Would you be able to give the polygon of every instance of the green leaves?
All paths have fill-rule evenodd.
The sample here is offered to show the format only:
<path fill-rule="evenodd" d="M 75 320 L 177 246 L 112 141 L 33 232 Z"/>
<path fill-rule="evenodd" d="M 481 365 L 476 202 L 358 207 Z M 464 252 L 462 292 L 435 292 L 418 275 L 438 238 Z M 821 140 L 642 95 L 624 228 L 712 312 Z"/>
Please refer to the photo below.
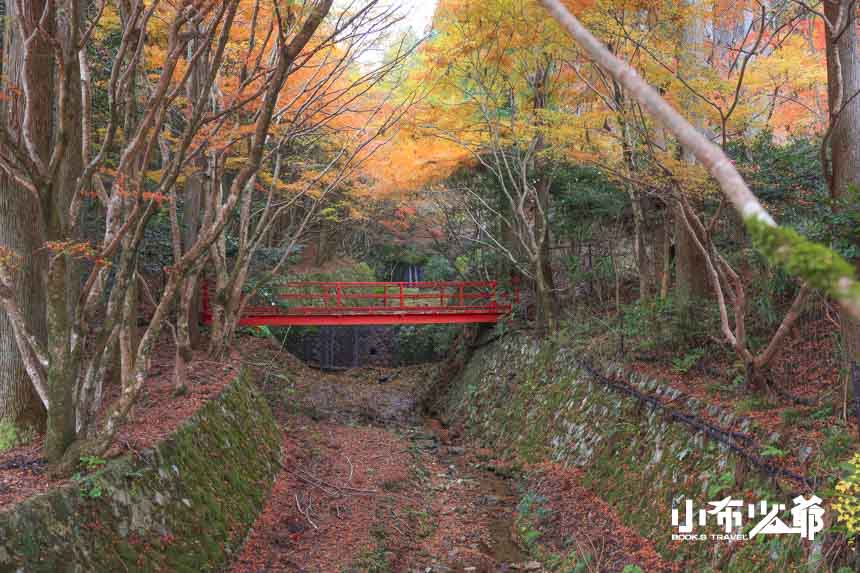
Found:
<path fill-rule="evenodd" d="M 89 498 L 99 498 L 103 495 L 104 483 L 101 477 L 100 470 L 107 462 L 103 457 L 86 455 L 80 458 L 80 462 L 84 470 L 83 472 L 78 472 L 73 475 L 72 480 L 78 483 L 81 496 Z M 86 472 L 95 472 L 90 474 Z"/>
<path fill-rule="evenodd" d="M 761 457 L 770 457 L 781 458 L 787 455 L 785 451 L 773 445 L 767 445 L 762 448 L 761 453 Z"/>
<path fill-rule="evenodd" d="M 714 482 L 709 484 L 707 494 L 709 499 L 717 498 L 721 493 L 730 489 L 735 485 L 735 478 L 733 472 L 727 471 L 720 475 Z"/>
<path fill-rule="evenodd" d="M 700 348 L 696 348 L 683 356 L 684 357 L 677 357 L 673 359 L 673 370 L 679 373 L 688 373 L 701 359 L 705 353 L 704 349 Z"/>

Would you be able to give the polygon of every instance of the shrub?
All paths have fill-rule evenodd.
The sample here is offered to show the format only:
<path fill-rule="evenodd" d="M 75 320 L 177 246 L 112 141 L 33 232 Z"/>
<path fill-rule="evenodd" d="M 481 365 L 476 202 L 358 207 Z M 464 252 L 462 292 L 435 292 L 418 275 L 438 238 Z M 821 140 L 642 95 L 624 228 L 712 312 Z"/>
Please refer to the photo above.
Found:
<path fill-rule="evenodd" d="M 7 451 L 20 445 L 32 441 L 35 437 L 35 432 L 33 429 L 21 430 L 9 421 L 0 421 L 0 453 Z"/>
<path fill-rule="evenodd" d="M 835 486 L 836 494 L 832 506 L 837 515 L 837 521 L 840 527 L 844 528 L 847 535 L 852 543 L 860 531 L 860 454 L 855 454 L 851 460 L 844 466 L 848 474 Z"/>

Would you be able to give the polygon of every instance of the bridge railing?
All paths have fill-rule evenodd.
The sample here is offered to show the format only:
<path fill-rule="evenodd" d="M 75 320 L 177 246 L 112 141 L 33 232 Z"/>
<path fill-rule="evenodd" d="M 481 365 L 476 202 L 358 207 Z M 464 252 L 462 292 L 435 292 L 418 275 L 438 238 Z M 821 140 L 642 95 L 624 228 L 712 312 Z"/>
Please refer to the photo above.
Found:
<path fill-rule="evenodd" d="M 519 284 L 515 279 L 510 285 L 502 285 L 497 281 L 448 281 L 390 282 L 306 281 L 291 281 L 272 286 L 265 302 L 261 301 L 246 308 L 245 316 L 299 316 L 316 315 L 369 316 L 401 313 L 418 314 L 447 314 L 472 313 L 506 314 L 519 302 Z M 208 284 L 204 283 L 203 288 L 204 317 L 211 318 L 210 296 Z"/>
<path fill-rule="evenodd" d="M 277 298 L 283 301 L 289 312 L 315 312 L 329 310 L 333 312 L 416 311 L 455 311 L 485 309 L 499 311 L 501 307 L 508 308 L 515 302 L 513 293 L 501 288 L 497 281 L 436 281 L 414 282 L 339 282 L 312 281 L 308 282 L 291 282 L 283 284 Z"/>

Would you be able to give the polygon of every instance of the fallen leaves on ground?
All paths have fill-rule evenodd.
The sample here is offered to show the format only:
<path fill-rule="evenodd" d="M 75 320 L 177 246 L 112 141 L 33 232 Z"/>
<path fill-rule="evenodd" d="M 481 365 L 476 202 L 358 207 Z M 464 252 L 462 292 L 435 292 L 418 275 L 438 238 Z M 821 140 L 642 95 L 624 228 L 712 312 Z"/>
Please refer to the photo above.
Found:
<path fill-rule="evenodd" d="M 162 343 L 156 351 L 151 369 L 140 398 L 134 407 L 128 421 L 121 427 L 114 443 L 105 456 L 109 458 L 128 452 L 139 452 L 160 442 L 172 433 L 210 399 L 219 395 L 223 388 L 237 376 L 238 352 L 224 362 L 209 360 L 203 352 L 196 352 L 189 368 L 188 391 L 183 395 L 176 396 L 173 377 L 173 364 L 174 350 L 172 344 Z M 47 463 L 42 454 L 43 437 L 39 436 L 33 441 L 0 454 L 0 508 L 6 507 L 53 488 L 70 483 L 69 479 L 58 479 L 49 475 Z M 107 385 L 102 416 L 120 392 L 118 382 Z"/>

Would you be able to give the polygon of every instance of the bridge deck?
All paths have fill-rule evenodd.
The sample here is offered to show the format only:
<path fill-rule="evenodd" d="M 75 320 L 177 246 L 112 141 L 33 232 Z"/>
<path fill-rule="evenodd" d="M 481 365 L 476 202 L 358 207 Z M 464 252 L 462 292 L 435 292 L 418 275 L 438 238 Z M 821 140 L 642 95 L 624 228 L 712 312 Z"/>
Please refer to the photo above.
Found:
<path fill-rule="evenodd" d="M 497 281 L 461 281 L 449 282 L 291 282 L 280 285 L 267 304 L 248 307 L 240 320 L 240 326 L 297 326 L 443 324 L 494 323 L 511 312 L 513 305 L 519 301 L 519 285 L 515 280 L 510 289 L 501 289 Z M 204 283 L 203 296 L 203 320 L 207 325 L 212 319 L 208 288 Z"/>

